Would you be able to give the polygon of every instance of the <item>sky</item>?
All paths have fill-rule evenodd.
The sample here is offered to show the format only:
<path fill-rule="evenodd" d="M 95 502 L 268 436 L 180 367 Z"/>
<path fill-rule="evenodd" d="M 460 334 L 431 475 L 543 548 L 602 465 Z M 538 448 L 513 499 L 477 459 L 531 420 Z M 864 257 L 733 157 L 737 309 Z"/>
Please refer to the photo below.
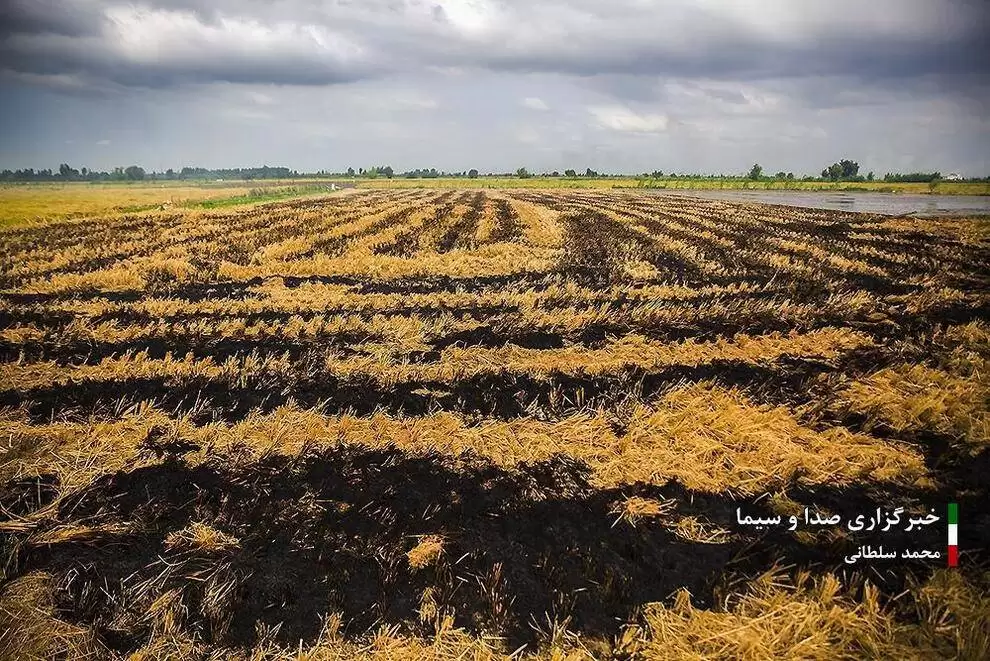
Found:
<path fill-rule="evenodd" d="M 101 170 L 138 163 L 147 169 L 280 165 L 306 172 L 390 164 L 398 171 L 423 167 L 451 171 L 543 171 L 590 168 L 603 172 L 745 172 L 756 161 L 766 170 L 814 174 L 843 157 L 858 161 L 863 172 L 935 170 L 973 176 L 990 176 L 990 2 L 975 0 L 423 0 L 0 0 L 0 168 L 56 168 L 62 162 Z"/>

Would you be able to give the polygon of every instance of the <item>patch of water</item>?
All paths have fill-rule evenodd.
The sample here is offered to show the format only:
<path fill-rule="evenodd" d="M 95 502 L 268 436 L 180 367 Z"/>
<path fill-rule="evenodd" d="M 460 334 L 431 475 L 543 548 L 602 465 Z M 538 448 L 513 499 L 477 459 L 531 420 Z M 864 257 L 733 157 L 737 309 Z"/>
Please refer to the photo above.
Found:
<path fill-rule="evenodd" d="M 662 195 L 679 195 L 738 202 L 751 202 L 821 209 L 894 215 L 936 216 L 957 215 L 979 215 L 990 214 L 990 196 L 901 194 L 863 192 L 799 191 L 770 190 L 766 191 L 738 190 L 679 190 L 675 191 L 650 191 Z"/>

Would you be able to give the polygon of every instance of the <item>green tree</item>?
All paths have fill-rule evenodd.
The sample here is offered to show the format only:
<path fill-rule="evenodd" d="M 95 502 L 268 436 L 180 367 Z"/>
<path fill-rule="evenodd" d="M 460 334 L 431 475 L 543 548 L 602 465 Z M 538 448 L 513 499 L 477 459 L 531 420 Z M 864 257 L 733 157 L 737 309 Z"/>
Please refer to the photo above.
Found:
<path fill-rule="evenodd" d="M 822 171 L 822 177 L 833 181 L 850 180 L 858 176 L 859 168 L 859 163 L 846 159 L 840 161 L 829 166 Z"/>
<path fill-rule="evenodd" d="M 391 179 L 394 174 L 394 169 L 390 166 L 386 166 L 382 168 L 381 167 L 380 171 L 385 177 Z"/>
<path fill-rule="evenodd" d="M 516 172 L 517 176 L 522 179 L 529 178 L 531 175 L 525 167 L 520 167 Z"/>
<path fill-rule="evenodd" d="M 468 177 L 473 179 L 478 177 L 479 173 L 477 169 L 472 169 L 468 171 Z"/>
<path fill-rule="evenodd" d="M 763 167 L 757 163 L 752 166 L 752 167 L 748 174 L 748 178 L 752 180 L 759 180 L 762 176 Z"/>
<path fill-rule="evenodd" d="M 575 170 L 571 169 L 566 169 L 564 172 L 564 176 L 567 177 L 576 177 L 577 175 Z"/>
<path fill-rule="evenodd" d="M 350 177 L 354 177 L 355 175 L 355 171 L 352 166 L 347 169 L 347 176 Z"/>

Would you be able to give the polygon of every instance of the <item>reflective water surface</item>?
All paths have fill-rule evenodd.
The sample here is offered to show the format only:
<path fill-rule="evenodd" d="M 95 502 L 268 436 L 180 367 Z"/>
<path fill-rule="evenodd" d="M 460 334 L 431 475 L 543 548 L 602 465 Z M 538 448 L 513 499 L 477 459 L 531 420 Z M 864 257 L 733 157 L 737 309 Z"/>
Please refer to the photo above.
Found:
<path fill-rule="evenodd" d="M 914 215 L 918 216 L 990 214 L 990 196 L 923 195 L 862 192 L 802 191 L 770 190 L 765 191 L 745 190 L 660 190 L 651 192 L 663 195 L 682 195 L 719 200 L 776 204 L 802 207 L 893 215 Z"/>

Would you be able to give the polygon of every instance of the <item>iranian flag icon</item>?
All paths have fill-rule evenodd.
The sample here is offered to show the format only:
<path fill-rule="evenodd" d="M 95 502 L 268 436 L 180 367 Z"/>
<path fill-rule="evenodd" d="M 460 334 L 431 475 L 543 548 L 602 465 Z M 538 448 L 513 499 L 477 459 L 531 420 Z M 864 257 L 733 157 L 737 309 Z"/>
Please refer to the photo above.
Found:
<path fill-rule="evenodd" d="M 958 503 L 950 503 L 948 506 L 948 567 L 958 567 Z"/>

